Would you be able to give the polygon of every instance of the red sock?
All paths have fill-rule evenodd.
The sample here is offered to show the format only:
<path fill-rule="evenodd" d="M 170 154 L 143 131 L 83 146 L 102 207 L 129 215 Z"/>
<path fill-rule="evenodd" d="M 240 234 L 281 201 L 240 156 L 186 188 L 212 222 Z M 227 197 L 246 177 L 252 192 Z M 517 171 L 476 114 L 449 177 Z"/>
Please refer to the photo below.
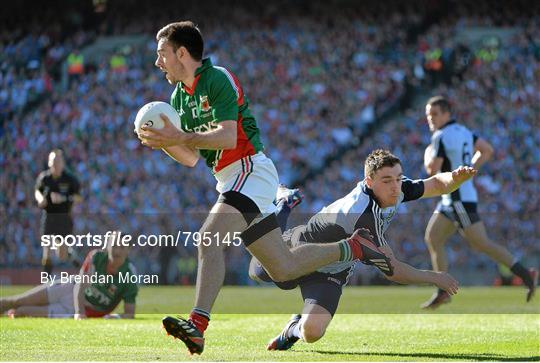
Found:
<path fill-rule="evenodd" d="M 361 246 L 356 239 L 350 238 L 346 240 L 349 246 L 350 246 L 352 255 L 356 258 L 362 260 L 364 257 L 363 250 L 362 252 Z"/>
<path fill-rule="evenodd" d="M 189 316 L 189 318 L 194 324 L 201 333 L 205 333 L 204 332 L 207 328 L 209 323 L 209 319 L 207 317 L 192 311 Z"/>

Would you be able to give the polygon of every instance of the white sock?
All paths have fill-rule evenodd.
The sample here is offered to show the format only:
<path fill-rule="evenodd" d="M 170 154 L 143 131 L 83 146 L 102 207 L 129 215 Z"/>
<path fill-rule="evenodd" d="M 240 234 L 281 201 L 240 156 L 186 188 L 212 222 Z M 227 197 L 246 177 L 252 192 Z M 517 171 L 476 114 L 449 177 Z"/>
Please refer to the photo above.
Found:
<path fill-rule="evenodd" d="M 293 327 L 290 333 L 292 337 L 302 338 L 301 331 L 300 332 L 301 326 L 301 321 L 300 321 Z"/>

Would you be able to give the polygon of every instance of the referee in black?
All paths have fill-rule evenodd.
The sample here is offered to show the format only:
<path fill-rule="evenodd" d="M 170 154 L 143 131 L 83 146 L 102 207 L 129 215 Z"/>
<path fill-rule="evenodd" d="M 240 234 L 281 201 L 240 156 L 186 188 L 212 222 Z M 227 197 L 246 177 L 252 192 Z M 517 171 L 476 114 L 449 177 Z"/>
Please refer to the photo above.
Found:
<path fill-rule="evenodd" d="M 65 236 L 73 233 L 73 222 L 70 214 L 73 203 L 81 200 L 79 192 L 80 187 L 79 182 L 76 177 L 65 169 L 65 162 L 62 150 L 58 149 L 54 149 L 49 153 L 48 160 L 48 169 L 40 173 L 37 179 L 35 187 L 35 198 L 39 208 L 43 209 L 40 226 L 40 235 L 58 235 Z M 53 267 L 50 246 L 44 246 L 42 260 L 43 270 L 49 274 L 52 272 Z M 60 245 L 57 250 L 57 255 L 61 261 L 66 260 L 70 254 L 66 245 Z M 73 260 L 74 264 L 78 267 L 79 261 Z"/>

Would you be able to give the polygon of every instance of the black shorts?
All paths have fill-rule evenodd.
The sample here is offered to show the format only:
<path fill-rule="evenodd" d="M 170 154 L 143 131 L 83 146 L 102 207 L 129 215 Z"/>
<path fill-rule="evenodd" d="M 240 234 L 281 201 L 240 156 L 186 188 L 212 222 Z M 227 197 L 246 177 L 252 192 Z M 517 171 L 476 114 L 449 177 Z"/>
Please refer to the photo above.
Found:
<path fill-rule="evenodd" d="M 457 228 L 462 229 L 466 228 L 471 225 L 481 220 L 477 211 L 477 203 L 469 202 L 453 201 L 451 205 L 443 205 L 441 200 L 438 204 L 435 211 L 441 213 L 449 219 L 455 224 Z"/>
<path fill-rule="evenodd" d="M 41 227 L 40 229 L 41 235 L 58 235 L 65 236 L 73 233 L 73 223 L 71 218 L 69 214 L 51 214 L 53 213 L 43 215 L 41 221 Z"/>
<path fill-rule="evenodd" d="M 337 309 L 342 292 L 342 288 L 346 283 L 349 272 L 349 268 L 343 271 L 335 274 L 316 272 L 310 274 L 294 280 L 281 282 L 273 281 L 258 261 L 253 258 L 250 267 L 251 272 L 257 276 L 261 280 L 267 282 L 272 282 L 281 289 L 286 290 L 290 290 L 300 286 L 301 293 L 305 304 L 316 304 L 325 308 L 333 316 Z"/>
<path fill-rule="evenodd" d="M 301 278 L 299 284 L 304 304 L 316 304 L 326 309 L 333 317 L 337 309 L 342 293 L 342 287 L 346 284 L 349 273 L 349 269 L 345 270 L 336 274 L 316 272 Z"/>

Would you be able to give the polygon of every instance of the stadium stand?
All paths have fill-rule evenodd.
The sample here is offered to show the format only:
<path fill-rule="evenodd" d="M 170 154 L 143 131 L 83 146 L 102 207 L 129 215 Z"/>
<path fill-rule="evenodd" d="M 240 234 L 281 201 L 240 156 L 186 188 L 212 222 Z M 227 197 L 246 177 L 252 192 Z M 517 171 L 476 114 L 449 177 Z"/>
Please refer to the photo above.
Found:
<path fill-rule="evenodd" d="M 408 4 L 367 1 L 360 5 L 348 1 L 315 2 L 299 1 L 293 5 L 239 2 L 231 8 L 208 2 L 219 16 L 206 19 L 204 8 L 189 0 L 181 13 L 169 3 L 109 2 L 105 10 L 72 4 L 62 19 L 53 17 L 64 4 L 56 2 L 25 25 L 15 28 L 8 22 L 1 32 L 0 79 L 0 169 L 0 220 L 5 227 L 0 234 L 0 265 L 14 267 L 39 265 L 38 211 L 33 198 L 33 181 L 45 165 L 47 151 L 56 146 L 64 147 L 69 165 L 82 181 L 83 202 L 75 207 L 77 233 L 104 233 L 110 226 L 121 225 L 132 234 L 173 233 L 179 229 L 197 231 L 206 210 L 217 199 L 213 178 L 201 162 L 194 170 L 180 167 L 161 153 L 142 148 L 133 133 L 131 123 L 140 105 L 153 100 L 168 100 L 171 89 L 154 65 L 156 29 L 179 16 L 197 20 L 209 41 L 205 48 L 215 63 L 231 68 L 243 84 L 257 118 L 269 156 L 274 160 L 283 182 L 303 186 L 307 197 L 298 212 L 311 213 L 349 191 L 362 176 L 361 165 L 364 158 L 373 147 L 389 147 L 406 161 L 405 170 L 412 177 L 421 176 L 422 151 L 429 139 L 421 102 L 428 88 L 430 94 L 445 93 L 453 100 L 458 117 L 493 143 L 498 154 L 477 180 L 482 192 L 483 217 L 496 238 L 527 256 L 538 256 L 538 193 L 540 174 L 538 155 L 539 128 L 540 50 L 538 6 L 526 1 L 517 1 L 503 21 L 497 7 L 487 9 L 487 0 L 473 3 L 458 1 L 425 1 Z M 428 267 L 429 259 L 423 241 L 423 230 L 434 205 L 427 202 L 410 208 L 388 233 L 400 255 L 416 266 Z M 134 261 L 140 270 L 168 275 L 168 282 L 193 283 L 195 266 L 192 249 L 134 251 Z M 97 60 L 85 64 L 84 72 L 67 84 L 63 79 L 68 56 L 104 38 L 145 34 L 147 41 L 102 52 Z M 460 28 L 506 26 L 510 34 L 504 43 L 473 45 L 460 38 Z M 228 263 L 235 266 L 225 280 L 232 284 L 247 284 L 247 254 L 230 248 Z M 452 266 L 486 269 L 486 260 L 468 255 L 463 244 L 452 244 Z M 411 99 L 416 107 L 407 109 Z"/>

